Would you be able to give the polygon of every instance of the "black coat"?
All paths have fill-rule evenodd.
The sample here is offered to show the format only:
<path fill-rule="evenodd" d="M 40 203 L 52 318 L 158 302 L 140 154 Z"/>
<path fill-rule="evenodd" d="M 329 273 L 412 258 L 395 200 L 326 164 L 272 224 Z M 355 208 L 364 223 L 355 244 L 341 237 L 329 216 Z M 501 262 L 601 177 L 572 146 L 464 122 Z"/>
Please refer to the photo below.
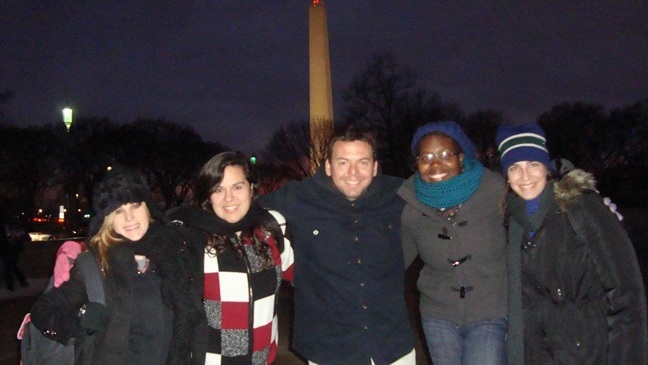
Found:
<path fill-rule="evenodd" d="M 146 321 L 156 321 L 162 335 L 144 340 L 136 347 L 147 350 L 142 363 L 151 364 L 176 364 L 202 363 L 200 357 L 191 357 L 193 343 L 200 343 L 202 323 L 206 325 L 200 299 L 201 287 L 193 284 L 193 276 L 185 269 L 191 265 L 183 237 L 177 227 L 152 224 L 144 238 L 133 245 L 125 244 L 115 245 L 109 249 L 109 269 L 103 278 L 106 297 L 106 311 L 110 319 L 105 330 L 84 339 L 78 320 L 79 308 L 88 301 L 80 271 L 72 267 L 69 281 L 45 294 L 34 304 L 31 314 L 32 320 L 37 329 L 54 331 L 57 335 L 48 337 L 65 344 L 70 337 L 82 338 L 86 343 L 78 362 L 83 364 L 125 364 L 133 361 L 132 346 L 129 359 L 129 334 L 133 325 L 157 325 Z M 146 298 L 137 298 L 141 282 L 134 282 L 138 267 L 133 258 L 136 248 L 138 254 L 145 254 L 151 261 L 150 281 L 145 286 L 152 285 L 158 289 L 145 291 Z M 149 302 L 148 308 L 158 308 L 161 315 L 151 316 L 147 313 L 133 312 L 133 300 Z M 144 323 L 141 316 L 147 317 Z"/>
<path fill-rule="evenodd" d="M 295 244 L 295 314 L 293 336 L 293 347 L 310 361 L 325 364 L 369 364 L 371 359 L 377 364 L 392 363 L 414 349 L 413 331 L 410 325 L 404 295 L 404 274 L 402 249 L 400 239 L 400 216 L 405 202 L 395 193 L 402 183 L 401 179 L 378 174 L 373 180 L 365 193 L 354 201 L 350 201 L 334 187 L 332 181 L 321 168 L 314 176 L 299 182 L 290 182 L 278 191 L 260 198 L 261 205 L 281 212 L 292 227 Z"/>
<path fill-rule="evenodd" d="M 152 247 L 150 257 L 158 263 L 159 273 L 162 278 L 161 291 L 163 301 L 173 312 L 173 336 L 170 346 L 167 364 L 190 364 L 195 365 L 204 364 L 207 344 L 207 321 L 203 303 L 203 268 L 202 261 L 205 244 L 205 234 L 186 229 L 180 225 L 172 224 L 166 228 L 166 239 L 162 240 L 162 244 Z"/>
<path fill-rule="evenodd" d="M 645 291 L 633 246 L 621 224 L 603 203 L 603 199 L 593 191 L 593 181 L 590 175 L 575 169 L 553 186 L 548 185 L 547 189 L 554 188 L 546 214 L 535 234 L 529 239 L 520 221 L 514 217 L 510 219 L 509 242 L 509 275 L 512 285 L 509 330 L 509 364 L 647 364 L 648 350 Z M 520 336 L 523 332 L 523 352 Z"/>

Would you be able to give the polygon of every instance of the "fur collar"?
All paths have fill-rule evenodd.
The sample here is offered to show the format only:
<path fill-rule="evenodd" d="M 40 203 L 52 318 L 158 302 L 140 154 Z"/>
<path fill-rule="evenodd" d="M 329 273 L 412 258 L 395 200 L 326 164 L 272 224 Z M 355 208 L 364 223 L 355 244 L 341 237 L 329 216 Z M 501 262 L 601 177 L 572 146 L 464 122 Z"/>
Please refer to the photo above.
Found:
<path fill-rule="evenodd" d="M 591 192 L 596 192 L 596 180 L 592 174 L 580 169 L 575 169 L 568 172 L 555 182 L 554 187 L 554 196 L 560 208 L 563 212 L 567 210 L 570 205 L 580 196 L 584 193 Z"/>

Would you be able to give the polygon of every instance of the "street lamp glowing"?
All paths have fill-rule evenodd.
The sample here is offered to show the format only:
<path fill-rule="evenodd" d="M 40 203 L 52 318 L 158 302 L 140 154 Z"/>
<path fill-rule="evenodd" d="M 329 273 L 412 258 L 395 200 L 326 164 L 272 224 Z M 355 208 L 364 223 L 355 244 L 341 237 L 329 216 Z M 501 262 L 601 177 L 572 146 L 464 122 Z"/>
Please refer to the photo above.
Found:
<path fill-rule="evenodd" d="M 69 131 L 70 128 L 72 123 L 72 117 L 73 111 L 71 108 L 67 108 L 66 106 L 66 108 L 62 110 L 63 116 L 63 121 L 68 131 Z"/>

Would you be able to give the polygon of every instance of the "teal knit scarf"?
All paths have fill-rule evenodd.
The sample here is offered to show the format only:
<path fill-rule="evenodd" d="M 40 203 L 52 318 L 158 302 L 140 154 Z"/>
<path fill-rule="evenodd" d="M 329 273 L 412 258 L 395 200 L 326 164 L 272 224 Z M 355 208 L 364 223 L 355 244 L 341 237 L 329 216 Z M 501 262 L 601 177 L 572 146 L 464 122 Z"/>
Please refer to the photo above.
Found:
<path fill-rule="evenodd" d="M 419 200 L 428 206 L 438 209 L 456 206 L 463 203 L 469 199 L 479 187 L 483 173 L 483 167 L 478 160 L 470 158 L 463 158 L 464 169 L 462 173 L 445 181 L 430 183 L 423 181 L 418 172 L 415 175 L 414 183 L 416 191 L 416 195 Z"/>

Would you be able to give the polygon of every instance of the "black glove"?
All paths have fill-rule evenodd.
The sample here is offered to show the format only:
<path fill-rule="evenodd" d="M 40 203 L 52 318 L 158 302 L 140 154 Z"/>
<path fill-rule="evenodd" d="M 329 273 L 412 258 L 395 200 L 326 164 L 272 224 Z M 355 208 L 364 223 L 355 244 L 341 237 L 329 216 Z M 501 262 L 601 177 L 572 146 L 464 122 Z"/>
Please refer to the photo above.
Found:
<path fill-rule="evenodd" d="M 99 303 L 93 302 L 87 302 L 79 311 L 79 317 L 78 326 L 82 332 L 92 335 L 97 332 L 100 332 L 106 329 L 110 318 L 109 312 L 105 306 Z"/>

